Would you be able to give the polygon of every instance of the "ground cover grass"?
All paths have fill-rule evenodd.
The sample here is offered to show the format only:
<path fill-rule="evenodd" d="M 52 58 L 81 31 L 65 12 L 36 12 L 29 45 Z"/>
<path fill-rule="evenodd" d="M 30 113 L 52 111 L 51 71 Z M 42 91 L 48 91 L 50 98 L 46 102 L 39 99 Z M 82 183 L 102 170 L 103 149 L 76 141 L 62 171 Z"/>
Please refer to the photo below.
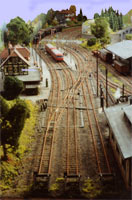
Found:
<path fill-rule="evenodd" d="M 14 152 L 12 147 L 10 145 L 6 145 L 7 151 L 8 160 L 6 161 L 1 161 L 0 169 L 1 179 L 0 187 L 0 191 L 5 191 L 13 187 L 13 181 L 18 174 L 18 171 L 21 165 L 21 160 L 23 157 L 25 152 L 27 152 L 31 150 L 31 144 L 33 141 L 34 140 L 30 138 L 35 134 L 35 132 L 36 114 L 38 111 L 38 107 L 31 102 L 32 101 L 26 100 L 26 102 L 30 111 L 30 118 L 27 119 L 25 123 L 24 127 L 21 133 L 19 140 L 19 144 L 18 149 Z M 10 108 L 15 104 L 16 100 L 12 100 L 14 101 L 8 101 Z M 3 149 L 1 145 L 0 147 L 1 153 L 1 157 L 3 154 Z"/>

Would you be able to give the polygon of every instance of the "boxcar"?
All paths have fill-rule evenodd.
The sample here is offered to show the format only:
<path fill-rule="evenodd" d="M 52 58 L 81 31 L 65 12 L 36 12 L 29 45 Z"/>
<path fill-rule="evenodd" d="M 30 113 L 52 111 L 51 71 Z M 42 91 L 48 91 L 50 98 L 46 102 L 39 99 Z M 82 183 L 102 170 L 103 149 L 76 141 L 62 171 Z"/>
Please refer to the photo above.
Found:
<path fill-rule="evenodd" d="M 129 65 L 128 65 L 125 63 L 120 62 L 116 60 L 114 62 L 114 68 L 119 72 L 125 75 L 129 74 Z"/>
<path fill-rule="evenodd" d="M 113 57 L 112 53 L 108 52 L 106 49 L 102 49 L 98 51 L 100 52 L 99 56 L 102 60 L 106 62 L 111 63 L 113 62 Z"/>

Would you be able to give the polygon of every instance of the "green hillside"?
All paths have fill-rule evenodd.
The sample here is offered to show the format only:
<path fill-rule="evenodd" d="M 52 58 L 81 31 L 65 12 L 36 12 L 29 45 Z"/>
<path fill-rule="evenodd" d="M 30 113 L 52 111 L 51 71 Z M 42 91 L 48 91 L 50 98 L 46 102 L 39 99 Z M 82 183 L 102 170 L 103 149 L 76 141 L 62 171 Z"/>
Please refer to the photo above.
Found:
<path fill-rule="evenodd" d="M 123 23 L 126 25 L 130 25 L 131 24 L 132 26 L 132 8 L 127 14 L 123 16 Z"/>
<path fill-rule="evenodd" d="M 44 24 L 45 22 L 46 14 L 42 13 L 36 17 L 31 23 L 32 26 L 35 27 L 37 26 L 38 22 Z"/>

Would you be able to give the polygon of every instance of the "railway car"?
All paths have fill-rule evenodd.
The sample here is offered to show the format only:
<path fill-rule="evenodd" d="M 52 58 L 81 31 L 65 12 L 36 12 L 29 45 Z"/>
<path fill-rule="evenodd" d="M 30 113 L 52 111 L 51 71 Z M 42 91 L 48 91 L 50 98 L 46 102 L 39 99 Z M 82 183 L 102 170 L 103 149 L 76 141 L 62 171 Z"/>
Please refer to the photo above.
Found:
<path fill-rule="evenodd" d="M 93 50 L 92 53 L 96 58 L 98 56 L 99 57 L 100 52 L 96 50 Z"/>
<path fill-rule="evenodd" d="M 49 43 L 45 45 L 45 48 L 48 53 L 51 54 L 51 50 L 56 49 L 56 47 Z"/>
<path fill-rule="evenodd" d="M 52 49 L 51 52 L 51 56 L 57 61 L 63 61 L 64 59 L 63 55 L 60 51 L 56 49 Z"/>
<path fill-rule="evenodd" d="M 56 33 L 56 32 L 61 32 L 63 27 L 64 28 L 64 26 L 61 25 L 58 25 L 59 26 L 51 27 L 51 28 L 41 29 L 39 31 L 38 34 L 35 35 L 34 40 L 32 40 L 36 42 L 35 40 L 37 39 L 35 39 L 36 37 L 39 37 L 42 39 L 46 36 L 50 35 L 51 33 L 53 33 L 53 30 L 54 30 L 54 33 Z M 39 35 L 38 35 L 39 34 Z"/>
<path fill-rule="evenodd" d="M 45 48 L 48 53 L 57 61 L 63 61 L 64 60 L 63 55 L 61 52 L 56 49 L 56 47 L 51 44 L 49 44 L 49 43 L 45 45 Z"/>
<path fill-rule="evenodd" d="M 99 50 L 99 56 L 102 60 L 111 64 L 113 61 L 113 57 L 112 53 L 108 52 L 106 49 L 103 49 Z"/>
<path fill-rule="evenodd" d="M 125 63 L 115 60 L 114 63 L 114 68 L 119 72 L 125 75 L 129 74 L 129 65 L 128 65 Z"/>

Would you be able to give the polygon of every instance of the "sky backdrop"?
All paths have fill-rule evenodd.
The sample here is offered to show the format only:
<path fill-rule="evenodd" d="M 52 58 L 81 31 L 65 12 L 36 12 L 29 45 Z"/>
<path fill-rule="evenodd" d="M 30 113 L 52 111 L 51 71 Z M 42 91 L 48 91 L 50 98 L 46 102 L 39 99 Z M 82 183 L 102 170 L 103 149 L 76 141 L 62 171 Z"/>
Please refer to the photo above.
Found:
<path fill-rule="evenodd" d="M 8 24 L 10 20 L 18 16 L 22 18 L 27 22 L 28 20 L 32 20 L 38 15 L 42 13 L 46 14 L 48 10 L 52 8 L 54 10 L 56 10 L 69 9 L 70 5 L 75 5 L 77 10 L 76 13 L 77 15 L 82 7 L 83 15 L 87 15 L 87 18 L 91 19 L 96 12 L 100 14 L 102 8 L 104 9 L 110 7 L 111 5 L 114 9 L 118 10 L 124 14 L 126 14 L 131 8 L 132 10 L 132 0 L 0 0 L 0 8 L 1 6 L 0 15 L 0 27 L 4 22 Z"/>

